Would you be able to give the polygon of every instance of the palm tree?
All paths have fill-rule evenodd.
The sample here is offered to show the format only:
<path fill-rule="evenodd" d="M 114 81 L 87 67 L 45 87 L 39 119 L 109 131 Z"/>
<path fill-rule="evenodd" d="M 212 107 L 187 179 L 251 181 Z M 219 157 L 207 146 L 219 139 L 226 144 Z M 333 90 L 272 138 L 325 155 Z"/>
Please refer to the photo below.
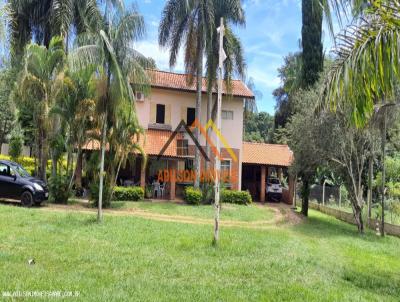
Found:
<path fill-rule="evenodd" d="M 79 177 L 75 174 L 80 172 L 78 162 L 82 155 L 82 148 L 87 138 L 87 132 L 93 127 L 93 123 L 95 112 L 95 107 L 96 103 L 94 97 L 95 96 L 94 89 L 93 80 L 95 68 L 92 66 L 74 73 L 69 72 L 68 77 L 64 78 L 64 89 L 63 94 L 58 103 L 52 108 L 52 113 L 58 115 L 61 119 L 61 129 L 60 134 L 64 139 L 64 144 L 67 151 L 67 160 L 66 171 L 70 179 L 68 186 L 68 191 L 72 190 L 73 181 L 74 177 Z M 73 171 L 73 152 L 77 147 L 77 156 L 76 169 Z M 76 184 L 79 189 L 82 185 L 80 182 Z"/>
<path fill-rule="evenodd" d="M 215 28 L 214 24 L 215 20 L 214 15 L 214 3 L 210 0 L 169 0 L 166 4 L 163 11 L 159 29 L 159 42 L 160 46 L 169 48 L 170 52 L 170 66 L 172 67 L 176 64 L 177 56 L 182 44 L 185 44 L 185 68 L 188 75 L 187 82 L 192 85 L 195 75 L 196 79 L 196 119 L 200 121 L 201 117 L 202 84 L 203 70 L 203 58 L 206 46 L 212 38 Z M 196 171 L 196 179 L 194 185 L 198 189 L 200 182 L 200 150 L 196 149 L 194 166 Z M 195 138 L 199 140 L 199 130 L 195 129 Z"/>
<path fill-rule="evenodd" d="M 20 101 L 30 103 L 35 103 L 33 115 L 37 128 L 36 134 L 37 148 L 37 156 L 39 163 L 38 175 L 42 180 L 46 180 L 46 171 L 48 151 L 50 124 L 49 112 L 62 92 L 64 77 L 63 67 L 64 69 L 65 56 L 63 40 L 59 37 L 55 37 L 50 40 L 49 48 L 35 44 L 29 44 L 26 49 L 26 53 L 24 57 L 24 66 L 16 87 L 16 93 L 23 99 L 19 100 L 14 97 L 15 101 Z"/>
<path fill-rule="evenodd" d="M 176 64 L 177 56 L 182 44 L 185 45 L 185 70 L 188 75 L 187 80 L 190 85 L 196 77 L 196 119 L 201 120 L 202 81 L 203 75 L 203 56 L 207 53 L 208 61 L 207 61 L 209 73 L 209 92 L 216 82 L 211 79 L 216 77 L 216 67 L 214 59 L 211 62 L 210 58 L 217 55 L 215 49 L 217 40 L 216 35 L 216 28 L 220 18 L 223 17 L 229 22 L 244 24 L 244 16 L 241 1 L 237 0 L 230 1 L 228 0 L 215 1 L 207 0 L 169 0 L 166 4 L 163 11 L 159 31 L 159 42 L 160 46 L 169 48 L 170 52 L 170 66 L 172 67 Z M 199 187 L 200 175 L 200 151 L 196 149 L 195 158 L 195 164 L 196 176 L 195 187 Z M 196 128 L 195 136 L 198 140 L 199 132 Z"/>
<path fill-rule="evenodd" d="M 124 119 L 132 122 L 139 128 L 135 111 L 126 110 L 127 106 L 134 108 L 134 95 L 131 83 L 141 83 L 135 88 L 146 91 L 148 80 L 145 68 L 146 59 L 131 47 L 133 42 L 141 38 L 144 33 L 144 19 L 136 10 L 126 11 L 122 8 L 113 6 L 107 1 L 105 18 L 88 33 L 78 38 L 78 47 L 70 54 L 71 69 L 76 70 L 92 65 L 97 67 L 96 76 L 97 112 L 101 134 L 101 159 L 99 181 L 98 216 L 98 221 L 102 221 L 102 210 L 104 181 L 105 155 L 107 140 Z M 113 144 L 109 143 L 109 152 L 113 152 Z M 111 164 L 110 169 L 114 168 Z"/>
<path fill-rule="evenodd" d="M 7 0 L 10 20 L 10 32 L 11 48 L 14 59 L 16 63 L 22 55 L 26 44 L 30 43 L 32 39 L 38 44 L 48 46 L 52 37 L 56 35 L 67 37 L 70 30 L 74 26 L 78 34 L 86 31 L 87 27 L 91 25 L 96 24 L 101 16 L 98 5 L 96 0 Z M 64 46 L 68 47 L 67 42 Z"/>
<path fill-rule="evenodd" d="M 239 38 L 232 32 L 228 22 L 232 19 L 231 23 L 237 23 L 244 24 L 244 14 L 240 7 L 239 13 L 231 16 L 227 19 L 224 19 L 225 26 L 224 45 L 223 47 L 227 57 L 224 63 L 224 77 L 228 92 L 230 92 L 232 87 L 232 77 L 237 76 L 244 79 L 245 74 L 245 62 L 243 52 L 243 48 Z M 208 45 L 207 54 L 207 68 L 206 72 L 207 78 L 207 92 L 208 96 L 207 105 L 207 121 L 211 119 L 215 121 L 216 117 L 216 104 L 213 100 L 217 78 L 219 43 L 217 35 L 213 35 L 212 42 Z M 218 10 L 216 16 L 215 24 L 218 24 L 222 14 L 220 10 Z M 206 143 L 206 148 L 207 156 L 210 157 L 210 147 L 208 141 Z M 207 170 L 210 164 L 206 161 L 206 168 Z M 227 15 L 227 10 L 224 10 L 224 15 Z M 208 136 L 210 134 L 211 129 L 208 129 Z M 215 28 L 213 32 L 217 32 Z"/>

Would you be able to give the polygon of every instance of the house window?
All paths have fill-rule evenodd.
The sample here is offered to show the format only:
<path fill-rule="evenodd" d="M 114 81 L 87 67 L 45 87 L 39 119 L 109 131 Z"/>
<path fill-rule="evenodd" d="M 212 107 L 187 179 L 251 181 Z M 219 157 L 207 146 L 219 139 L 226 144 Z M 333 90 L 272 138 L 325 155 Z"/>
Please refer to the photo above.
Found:
<path fill-rule="evenodd" d="M 165 124 L 165 105 L 161 104 L 157 104 L 156 113 L 156 123 L 159 124 Z"/>
<path fill-rule="evenodd" d="M 180 156 L 187 156 L 189 152 L 188 149 L 188 140 L 177 140 L 177 155 Z"/>
<path fill-rule="evenodd" d="M 226 182 L 229 181 L 230 176 L 231 172 L 231 161 L 229 160 L 222 160 L 221 163 L 221 168 L 220 166 L 221 174 L 221 180 Z"/>
<path fill-rule="evenodd" d="M 221 115 L 222 119 L 227 120 L 233 120 L 234 115 L 233 111 L 222 110 Z"/>
<path fill-rule="evenodd" d="M 195 108 L 187 108 L 187 125 L 190 126 L 194 123 L 196 116 L 195 112 L 196 114 Z"/>
<path fill-rule="evenodd" d="M 194 170 L 194 161 L 191 159 L 186 159 L 185 162 L 185 170 L 190 171 Z"/>

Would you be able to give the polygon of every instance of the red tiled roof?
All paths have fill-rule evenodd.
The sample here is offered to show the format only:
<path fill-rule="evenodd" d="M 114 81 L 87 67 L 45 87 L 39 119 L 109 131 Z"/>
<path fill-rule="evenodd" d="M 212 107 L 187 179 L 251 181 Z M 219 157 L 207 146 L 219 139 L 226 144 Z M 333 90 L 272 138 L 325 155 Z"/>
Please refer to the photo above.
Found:
<path fill-rule="evenodd" d="M 243 163 L 271 165 L 282 166 L 286 167 L 290 166 L 293 160 L 293 153 L 287 145 L 283 145 L 265 144 L 257 143 L 243 142 Z"/>
<path fill-rule="evenodd" d="M 151 82 L 151 86 L 156 88 L 173 89 L 186 91 L 191 92 L 196 92 L 196 81 L 191 85 L 187 85 L 187 75 L 169 72 L 154 70 L 149 70 L 148 72 Z M 238 80 L 232 80 L 232 90 L 230 94 L 234 96 L 248 98 L 254 98 L 254 94 L 242 81 Z M 205 78 L 203 78 L 202 89 L 205 94 L 207 91 L 207 82 Z M 229 94 L 224 86 L 223 93 L 225 94 Z"/>
<path fill-rule="evenodd" d="M 145 131 L 145 135 L 141 136 L 139 144 L 144 150 L 147 155 L 158 155 L 172 134 L 171 131 L 158 130 L 154 130 L 150 129 Z M 174 140 L 171 143 L 162 156 L 173 157 L 182 157 L 177 155 L 177 140 L 181 138 L 182 134 L 178 133 Z M 84 150 L 100 150 L 100 142 L 97 140 L 89 140 L 83 147 Z M 108 149 L 108 145 L 107 143 L 106 149 Z"/>

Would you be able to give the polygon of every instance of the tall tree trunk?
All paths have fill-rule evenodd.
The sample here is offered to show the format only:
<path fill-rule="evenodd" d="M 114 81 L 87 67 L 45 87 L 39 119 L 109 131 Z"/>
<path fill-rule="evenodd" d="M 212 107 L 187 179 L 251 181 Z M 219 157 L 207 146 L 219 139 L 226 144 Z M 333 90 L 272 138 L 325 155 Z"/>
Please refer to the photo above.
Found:
<path fill-rule="evenodd" d="M 203 73 L 203 37 L 201 31 L 198 35 L 197 64 L 197 82 L 196 86 L 197 90 L 196 99 L 196 111 L 195 115 L 197 120 L 201 123 L 201 105 L 202 101 Z M 201 160 L 201 154 L 197 147 L 195 150 L 195 160 L 194 164 L 195 168 L 195 173 L 196 175 L 194 185 L 195 189 L 200 187 Z M 200 144 L 200 134 L 199 136 L 200 131 L 196 127 L 195 132 L 195 137 Z"/>
<path fill-rule="evenodd" d="M 358 229 L 359 233 L 362 234 L 364 233 L 364 225 L 362 215 L 362 208 L 357 205 L 353 205 L 354 215 L 355 219 Z"/>
<path fill-rule="evenodd" d="M 106 110 L 104 118 L 102 130 L 101 147 L 101 159 L 100 168 L 99 187 L 98 208 L 98 214 L 97 218 L 98 222 L 101 222 L 102 220 L 103 215 L 102 210 L 103 196 L 104 176 L 104 169 L 105 155 L 106 143 L 107 123 L 107 110 Z"/>
<path fill-rule="evenodd" d="M 308 215 L 309 202 L 310 188 L 309 179 L 307 178 L 303 180 L 302 193 L 302 204 L 301 213 L 305 216 L 307 217 Z"/>
<path fill-rule="evenodd" d="M 212 119 L 213 100 L 213 95 L 212 90 L 208 92 L 207 109 L 207 122 Z M 209 159 L 211 158 L 211 149 L 208 140 L 206 140 L 206 153 Z M 207 172 L 210 168 L 210 162 L 206 161 L 205 162 L 205 166 Z M 211 128 L 208 128 L 207 131 L 207 136 L 210 137 L 211 133 Z"/>
<path fill-rule="evenodd" d="M 385 236 L 384 228 L 385 226 L 385 208 L 384 210 L 385 204 L 385 195 L 386 175 L 386 164 L 385 166 L 386 151 L 386 108 L 384 108 L 383 118 L 382 135 L 381 149 L 382 153 L 382 185 L 381 189 L 382 193 L 381 200 L 381 237 Z"/>
<path fill-rule="evenodd" d="M 370 225 L 371 215 L 372 204 L 373 192 L 373 163 L 374 159 L 372 154 L 369 161 L 368 180 L 368 225 Z"/>
<path fill-rule="evenodd" d="M 46 181 L 47 179 L 46 171 L 47 165 L 47 149 L 45 146 L 46 135 L 45 132 L 43 125 L 41 125 L 40 127 L 39 125 L 38 145 L 38 176 L 41 180 Z"/>
<path fill-rule="evenodd" d="M 83 155 L 82 151 L 80 147 L 78 147 L 78 151 L 76 164 L 75 173 L 75 187 L 78 188 L 82 188 L 82 168 Z"/>

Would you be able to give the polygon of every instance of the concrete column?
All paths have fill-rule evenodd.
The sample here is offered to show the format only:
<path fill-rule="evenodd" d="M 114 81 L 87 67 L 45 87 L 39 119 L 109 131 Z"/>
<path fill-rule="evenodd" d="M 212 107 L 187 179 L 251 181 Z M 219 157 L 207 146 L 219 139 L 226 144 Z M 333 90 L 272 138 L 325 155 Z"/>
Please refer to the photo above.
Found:
<path fill-rule="evenodd" d="M 294 202 L 295 187 L 296 183 L 295 178 L 291 176 L 289 176 L 288 187 L 289 185 L 289 197 L 288 204 L 293 204 Z M 295 207 L 295 204 L 294 205 Z"/>
<path fill-rule="evenodd" d="M 262 165 L 264 166 L 261 166 L 261 178 L 260 189 L 261 187 L 260 196 L 260 202 L 265 202 L 265 192 L 266 186 L 265 188 L 266 182 L 266 166 Z"/>
<path fill-rule="evenodd" d="M 173 160 L 175 161 L 170 161 L 169 169 L 170 183 L 170 197 L 169 195 L 170 200 L 175 200 L 176 196 L 176 177 L 177 165 L 177 161 Z"/>
<path fill-rule="evenodd" d="M 140 181 L 140 185 L 143 189 L 144 190 L 145 190 L 146 182 L 146 167 L 144 165 L 144 160 L 145 159 L 141 158 L 141 166 Z"/>

